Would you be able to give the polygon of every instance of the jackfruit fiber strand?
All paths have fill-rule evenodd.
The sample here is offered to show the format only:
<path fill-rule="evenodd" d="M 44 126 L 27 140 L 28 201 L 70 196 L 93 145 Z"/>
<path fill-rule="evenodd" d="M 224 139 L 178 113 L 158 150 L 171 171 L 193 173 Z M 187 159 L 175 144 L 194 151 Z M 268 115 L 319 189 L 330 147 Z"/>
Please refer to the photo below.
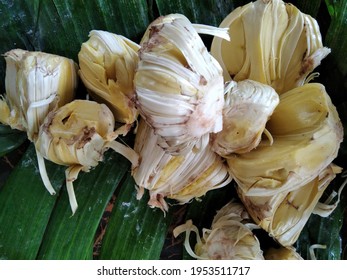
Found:
<path fill-rule="evenodd" d="M 332 50 L 323 46 L 320 30 L 317 21 L 309 15 L 303 13 L 294 5 L 278 0 L 267 1 L 258 0 L 234 9 L 222 22 L 219 27 L 229 29 L 232 40 L 228 41 L 215 37 L 212 42 L 211 53 L 221 64 L 225 81 L 233 80 L 238 81 L 248 79 L 254 80 L 272 86 L 277 93 L 281 94 L 303 84 L 308 76 Z"/>
<path fill-rule="evenodd" d="M 245 153 L 257 147 L 262 139 L 263 133 L 267 135 L 269 139 L 269 145 L 272 145 L 272 137 L 265 128 L 267 122 L 279 102 L 279 97 L 272 87 L 252 80 L 246 80 L 238 82 L 232 81 L 225 86 L 225 102 L 223 110 L 223 130 L 211 136 L 213 150 L 223 157 L 227 157 L 233 153 Z"/>
<path fill-rule="evenodd" d="M 76 180 L 80 171 L 88 172 L 102 160 L 104 152 L 110 148 L 121 154 L 129 160 L 130 160 L 135 169 L 139 162 L 139 155 L 132 149 L 114 140 L 121 134 L 125 134 L 129 131 L 123 126 L 115 131 L 115 120 L 113 114 L 106 105 L 86 100 L 75 100 L 49 113 L 40 129 L 38 138 L 35 144 L 37 151 L 46 159 L 58 164 L 69 166 L 66 170 L 66 185 L 73 215 L 78 207 L 73 187 L 73 181 Z M 44 168 L 40 168 L 40 172 L 45 185 L 51 185 Z M 44 166 L 44 160 L 38 163 Z"/>
<path fill-rule="evenodd" d="M 168 153 L 157 144 L 158 136 L 154 134 L 154 131 L 142 118 L 139 123 L 138 130 L 135 139 L 134 150 L 140 155 L 140 163 L 138 167 L 133 169 L 132 174 L 139 189 L 139 193 L 138 197 L 140 199 L 145 189 L 149 190 L 150 198 L 149 205 L 153 207 L 158 207 L 164 211 L 168 211 L 168 205 L 164 198 L 169 198 L 175 200 L 181 204 L 187 203 L 193 199 L 201 197 L 208 191 L 226 186 L 231 182 L 231 178 L 229 174 L 224 160 L 211 150 L 210 145 L 197 151 L 191 151 L 183 155 L 179 155 L 175 156 Z"/>
<path fill-rule="evenodd" d="M 11 128 L 26 131 L 29 141 L 36 142 L 40 127 L 44 121 L 45 117 L 52 111 L 73 100 L 77 83 L 77 64 L 72 60 L 64 57 L 42 52 L 33 52 L 20 49 L 14 49 L 5 53 L 6 67 L 5 85 L 6 93 L 6 97 L 0 100 L 0 122 L 11 126 Z M 36 153 L 41 173 L 44 177 L 44 181 L 48 181 L 47 173 L 43 164 L 43 159 L 40 153 L 36 149 Z M 51 184 L 44 184 L 50 194 L 55 194 L 55 191 Z"/>
<path fill-rule="evenodd" d="M 133 81 L 138 61 L 138 55 L 139 45 L 123 36 L 101 30 L 92 30 L 89 34 L 89 40 L 83 43 L 78 54 L 79 64 L 80 68 L 79 72 L 81 79 L 88 90 L 92 98 L 98 102 L 106 104 L 112 111 L 117 122 L 128 124 L 132 124 L 137 118 L 138 113 L 134 101 L 135 91 Z"/>
<path fill-rule="evenodd" d="M 295 190 L 316 178 L 336 157 L 343 138 L 343 128 L 335 107 L 332 103 L 323 85 L 311 83 L 298 87 L 280 96 L 280 102 L 267 124 L 267 128 L 275 141 L 270 147 L 267 142 L 258 146 L 258 148 L 244 154 L 234 155 L 227 159 L 230 173 L 246 196 L 270 196 L 281 192 Z"/>
<path fill-rule="evenodd" d="M 35 51 L 28 51 L 20 49 L 13 49 L 4 54 L 6 63 L 5 86 L 6 94 L 4 98 L 0 100 L 0 122 L 11 126 L 11 128 L 26 131 L 30 141 L 34 141 L 38 135 L 39 128 L 47 114 L 52 110 L 69 102 L 74 98 L 75 90 L 77 86 L 77 65 L 70 59 L 57 55 Z"/>
<path fill-rule="evenodd" d="M 239 260 L 262 260 L 264 259 L 262 250 L 261 250 L 259 241 L 252 231 L 254 229 L 258 227 L 251 222 L 245 209 L 241 203 L 234 202 L 232 201 L 220 209 L 215 216 L 210 229 L 203 229 L 202 237 L 200 237 L 199 229 L 193 225 L 192 220 L 188 220 L 185 224 L 179 226 L 174 229 L 173 233 L 175 237 L 182 233 L 186 233 L 184 244 L 187 251 L 191 256 L 197 259 L 208 260 L 208 259 Z M 191 232 L 195 232 L 197 237 L 197 242 L 194 247 L 194 251 L 192 248 L 189 241 Z"/>
<path fill-rule="evenodd" d="M 184 15 L 176 14 L 172 14 L 160 17 L 150 24 L 141 41 L 141 47 L 139 53 L 139 61 L 134 80 L 136 95 L 136 104 L 143 119 L 154 129 L 154 133 L 158 136 L 158 144 L 171 154 L 178 155 L 189 151 L 194 148 L 202 149 L 208 144 L 210 132 L 219 132 L 222 128 L 222 110 L 224 102 L 224 84 L 221 66 L 209 53 L 194 26 Z M 227 31 L 223 28 L 216 33 L 217 27 L 206 27 L 205 31 L 211 29 L 211 34 L 225 37 Z"/>
<path fill-rule="evenodd" d="M 330 183 L 335 177 L 337 172 L 341 172 L 335 165 L 329 165 L 326 169 L 321 172 L 316 178 L 294 190 L 286 192 L 281 192 L 271 196 L 248 196 L 244 194 L 241 188 L 238 188 L 238 193 L 240 198 L 254 222 L 262 228 L 281 245 L 285 247 L 293 245 L 297 240 L 303 228 L 314 211 L 322 195 Z"/>

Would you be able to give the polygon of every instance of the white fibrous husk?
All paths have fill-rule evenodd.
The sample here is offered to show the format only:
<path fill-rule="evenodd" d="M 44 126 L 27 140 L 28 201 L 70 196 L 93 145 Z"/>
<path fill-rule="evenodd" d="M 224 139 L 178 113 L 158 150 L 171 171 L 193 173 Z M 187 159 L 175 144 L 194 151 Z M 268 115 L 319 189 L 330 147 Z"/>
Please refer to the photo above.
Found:
<path fill-rule="evenodd" d="M 234 9 L 222 22 L 219 27 L 229 28 L 229 32 L 232 36 L 232 40 L 228 41 L 215 37 L 211 47 L 211 53 L 219 62 L 223 68 L 225 81 L 232 79 L 236 81 L 249 79 L 270 85 L 280 94 L 299 86 L 303 85 L 307 77 L 331 51 L 322 45 L 322 38 L 317 21 L 309 15 L 303 13 L 293 5 L 279 0 L 258 0 Z"/>
<path fill-rule="evenodd" d="M 140 155 L 140 163 L 138 167 L 133 169 L 132 175 L 139 189 L 139 193 L 138 198 L 140 198 L 145 189 L 149 190 L 150 198 L 148 204 L 153 207 L 158 207 L 164 211 L 168 211 L 168 205 L 164 198 L 172 199 L 181 204 L 190 202 L 192 199 L 201 197 L 211 190 L 223 187 L 230 183 L 231 179 L 224 161 L 215 153 L 211 149 L 209 145 L 204 148 L 197 151 L 191 151 L 183 155 L 179 155 L 175 156 L 168 153 L 157 144 L 158 136 L 154 134 L 153 129 L 141 118 L 136 136 L 134 150 Z"/>
<path fill-rule="evenodd" d="M 34 141 L 38 135 L 39 128 L 47 114 L 52 110 L 69 102 L 74 98 L 75 90 L 77 86 L 77 65 L 70 59 L 57 55 L 35 51 L 28 51 L 20 49 L 14 49 L 5 53 L 6 67 L 5 86 L 6 94 L 4 99 L 0 99 L 0 122 L 11 126 L 11 128 L 26 131 L 28 136 L 29 140 Z"/>
<path fill-rule="evenodd" d="M 249 217 L 242 204 L 234 202 L 230 202 L 217 212 L 210 229 L 203 229 L 203 234 L 201 238 L 197 227 L 193 225 L 192 220 L 188 220 L 186 223 L 175 228 L 173 232 L 175 237 L 184 232 L 186 233 L 185 241 L 184 244 L 187 251 L 191 256 L 197 259 L 214 260 L 262 260 L 264 259 L 262 250 L 261 250 L 259 241 L 252 231 L 254 229 L 258 227 L 254 224 L 249 222 Z M 189 241 L 191 232 L 195 232 L 197 236 L 197 242 L 193 250 L 190 245 Z"/>
<path fill-rule="evenodd" d="M 80 69 L 79 74 L 84 84 L 87 88 L 92 98 L 100 103 L 104 103 L 110 108 L 118 122 L 129 124 L 133 123 L 137 118 L 138 113 L 135 107 L 134 99 L 135 91 L 133 83 L 134 76 L 138 61 L 138 51 L 140 46 L 123 36 L 100 30 L 92 30 L 89 35 L 89 40 L 83 43 L 80 51 L 78 55 Z"/>
<path fill-rule="evenodd" d="M 77 72 L 77 66 L 73 60 L 57 55 L 41 52 L 33 52 L 20 49 L 14 49 L 5 53 L 6 67 L 5 87 L 6 91 L 6 95 L 4 99 L 0 99 L 0 122 L 8 125 L 13 129 L 21 130 L 26 132 L 29 140 L 35 142 L 38 136 L 39 129 L 47 115 L 54 110 L 73 100 L 78 81 Z M 49 184 L 44 184 L 50 194 L 55 194 L 54 188 Z M 43 162 L 43 157 L 36 151 L 38 162 Z M 42 173 L 46 174 L 45 168 L 41 163 L 39 166 L 43 168 Z"/>
<path fill-rule="evenodd" d="M 307 183 L 292 191 L 286 192 L 281 192 L 275 195 L 269 196 L 245 196 L 241 188 L 238 189 L 239 196 L 253 220 L 258 225 L 266 231 L 279 243 L 284 247 L 291 246 L 296 242 L 302 230 L 315 208 L 319 200 L 331 181 L 335 178 L 336 172 L 340 172 L 339 168 L 330 165 L 325 169 L 315 179 Z"/>
<path fill-rule="evenodd" d="M 153 129 L 158 138 L 158 144 L 172 154 L 180 154 L 188 151 L 195 147 L 203 149 L 209 143 L 209 133 L 214 132 L 222 130 L 222 112 L 224 101 L 223 95 L 224 91 L 224 84 L 221 66 L 209 53 L 196 30 L 218 36 L 228 37 L 227 30 L 206 26 L 205 30 L 201 25 L 195 27 L 185 16 L 178 14 L 171 14 L 160 18 L 150 24 L 141 42 L 141 48 L 139 52 L 139 62 L 134 81 L 136 93 L 137 106 L 141 115 Z"/>
<path fill-rule="evenodd" d="M 239 187 L 246 196 L 269 196 L 284 192 L 292 191 L 317 178 L 336 157 L 343 138 L 343 128 L 335 107 L 332 103 L 323 85 L 312 83 L 294 89 L 281 95 L 279 104 L 268 122 L 266 127 L 274 139 L 273 144 L 269 146 L 267 140 L 262 140 L 257 148 L 245 154 L 235 154 L 227 158 L 229 170 Z"/>
<path fill-rule="evenodd" d="M 58 109 L 49 113 L 44 122 L 40 128 L 38 139 L 35 144 L 37 151 L 45 158 L 57 164 L 68 166 L 66 173 L 66 183 L 71 207 L 73 214 L 77 209 L 77 201 L 74 193 L 73 182 L 77 177 L 80 171 L 89 172 L 93 167 L 97 166 L 99 162 L 103 160 L 103 155 L 106 150 L 110 148 L 121 154 L 129 160 L 136 169 L 139 159 L 137 153 L 132 149 L 114 140 L 120 135 L 125 135 L 129 129 L 125 125 L 115 131 L 115 122 L 113 114 L 106 105 L 86 100 L 75 100 Z M 45 170 L 42 166 L 45 162 L 39 161 L 41 176 L 45 185 L 51 185 Z"/>
<path fill-rule="evenodd" d="M 225 102 L 223 110 L 223 129 L 219 132 L 211 137 L 213 140 L 213 150 L 220 155 L 225 157 L 233 153 L 245 153 L 257 147 L 261 140 L 263 133 L 266 133 L 265 126 L 268 120 L 279 102 L 279 97 L 272 87 L 250 80 L 246 80 L 238 82 L 230 82 L 226 87 Z M 269 135 L 271 145 L 271 135 Z"/>

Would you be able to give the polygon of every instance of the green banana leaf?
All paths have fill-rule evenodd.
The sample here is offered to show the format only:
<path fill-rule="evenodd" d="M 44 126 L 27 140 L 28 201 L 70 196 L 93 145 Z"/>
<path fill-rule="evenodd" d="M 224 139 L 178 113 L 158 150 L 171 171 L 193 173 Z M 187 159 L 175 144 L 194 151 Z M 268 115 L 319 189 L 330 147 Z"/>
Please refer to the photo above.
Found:
<path fill-rule="evenodd" d="M 12 129 L 8 126 L 2 125 L 0 123 L 0 157 L 1 157 L 14 150 L 24 143 L 27 138 L 26 133 L 24 132 Z"/>
<path fill-rule="evenodd" d="M 312 245 L 319 244 L 327 247 L 324 249 L 316 249 L 314 252 L 315 257 L 318 259 L 331 260 L 346 259 L 345 250 L 346 244 L 344 239 L 346 231 L 343 221 L 345 217 L 346 201 L 346 197 L 345 193 L 342 193 L 341 201 L 331 215 L 326 218 L 323 218 L 317 215 L 312 215 L 301 233 L 301 235 L 296 245 L 297 250 L 305 259 L 311 259 L 310 250 L 310 246 Z M 328 190 L 325 194 L 331 193 L 333 190 L 337 192 L 340 185 L 341 186 L 346 179 L 340 176 L 329 186 Z M 322 201 L 327 198 L 326 196 L 322 197 Z"/>
<path fill-rule="evenodd" d="M 140 201 L 136 197 L 136 188 L 130 174 L 130 164 L 126 159 L 112 151 L 106 152 L 104 161 L 88 173 L 81 174 L 74 184 L 79 208 L 75 215 L 71 216 L 65 185 L 64 167 L 46 161 L 48 174 L 58 194 L 51 196 L 45 189 L 38 172 L 35 151 L 32 144 L 23 147 L 27 136 L 0 124 L 0 259 L 130 259 L 189 258 L 182 246 L 184 235 L 173 241 L 172 229 L 187 219 L 193 219 L 198 228 L 209 227 L 215 212 L 234 195 L 232 183 L 226 188 L 209 193 L 200 200 L 184 206 L 172 206 L 166 216 L 159 210 L 147 207 L 148 193 Z M 138 42 L 150 22 L 160 15 L 171 13 L 183 13 L 193 22 L 217 26 L 227 14 L 235 8 L 251 1 L 245 0 L 186 0 L 90 0 L 32 0 L 14 1 L 0 1 L 0 54 L 15 48 L 43 51 L 69 57 L 76 61 L 81 44 L 88 39 L 89 32 L 93 29 L 100 29 L 123 35 Z M 339 111 L 343 123 L 347 124 L 347 82 L 347 40 L 347 0 L 303 0 L 290 2 L 317 19 L 320 25 L 325 45 L 331 48 L 332 52 L 319 68 L 321 75 L 317 81 L 324 83 Z M 307 250 L 309 244 L 326 242 L 328 249 L 317 253 L 318 259 L 346 259 L 346 195 L 343 195 L 341 204 L 329 219 L 312 216 L 306 226 L 297 244 L 299 251 L 308 259 Z M 347 145 L 344 140 L 336 163 L 346 169 Z M 5 60 L 0 58 L 0 94 L 5 92 Z M 87 93 L 81 84 L 77 92 L 82 98 Z M 203 37 L 208 47 L 211 38 Z M 130 138 L 125 140 L 130 145 L 134 139 Z"/>
<path fill-rule="evenodd" d="M 113 211 L 109 221 L 100 252 L 99 259 L 122 259 L 129 260 L 152 259 L 159 259 L 168 229 L 172 219 L 172 213 L 174 209 L 165 214 L 161 210 L 148 207 L 147 202 L 149 198 L 147 194 L 139 200 L 136 198 L 137 192 L 135 188 L 135 182 L 129 173 L 123 184 L 114 206 L 115 211 Z"/>
<path fill-rule="evenodd" d="M 53 210 L 43 238 L 42 237 L 40 249 L 37 256 L 38 259 L 93 259 L 93 254 L 94 236 L 105 209 L 113 194 L 120 185 L 124 177 L 127 175 L 130 165 L 121 155 L 115 153 L 107 152 L 103 162 L 90 172 L 81 174 L 74 185 L 78 205 L 78 211 L 72 216 L 67 194 L 65 187 L 62 191 Z"/>
<path fill-rule="evenodd" d="M 35 259 L 43 238 L 52 211 L 55 205 L 58 195 L 51 196 L 48 192 L 44 191 L 44 186 L 41 180 L 36 159 L 36 153 L 34 147 L 31 145 L 10 175 L 4 186 L 1 188 L 0 199 L 0 203 L 1 207 L 0 216 L 1 225 L 0 230 L 0 259 Z M 57 166 L 47 161 L 46 168 L 52 183 L 58 194 L 63 181 L 61 174 L 64 174 L 62 166 Z"/>

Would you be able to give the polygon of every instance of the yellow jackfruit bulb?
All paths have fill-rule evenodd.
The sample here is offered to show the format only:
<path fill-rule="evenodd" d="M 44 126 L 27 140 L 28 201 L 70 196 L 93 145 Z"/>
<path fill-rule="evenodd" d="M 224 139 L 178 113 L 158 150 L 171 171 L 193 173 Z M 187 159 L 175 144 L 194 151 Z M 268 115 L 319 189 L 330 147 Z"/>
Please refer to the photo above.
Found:
<path fill-rule="evenodd" d="M 178 14 L 171 14 L 157 19 L 150 24 L 141 42 L 141 48 L 139 52 L 139 62 L 134 81 L 136 93 L 137 106 L 141 115 L 154 130 L 155 134 L 159 136 L 158 144 L 167 151 L 173 154 L 180 154 L 194 147 L 203 148 L 207 145 L 210 132 L 219 132 L 222 128 L 222 116 L 224 85 L 221 66 L 209 53 L 197 31 L 223 36 L 227 36 L 226 30 L 220 30 L 215 27 L 194 26 L 185 16 Z"/>
<path fill-rule="evenodd" d="M 231 180 L 226 166 L 223 160 L 215 153 L 211 149 L 209 145 L 195 152 L 191 151 L 183 155 L 171 155 L 165 152 L 161 147 L 157 145 L 158 136 L 154 134 L 153 129 L 141 118 L 135 140 L 134 150 L 139 154 L 141 161 L 138 167 L 133 169 L 132 174 L 136 183 L 139 188 L 139 199 L 145 189 L 149 190 L 150 198 L 148 204 L 153 207 L 158 207 L 164 211 L 168 211 L 168 205 L 164 198 L 175 199 L 178 203 L 183 204 L 188 202 L 195 198 L 203 196 L 207 191 L 219 188 L 227 185 Z"/>
<path fill-rule="evenodd" d="M 245 207 L 255 223 L 265 230 L 272 237 L 283 246 L 291 246 L 296 242 L 303 228 L 314 211 L 317 204 L 322 195 L 329 184 L 335 177 L 336 168 L 329 164 L 316 178 L 294 190 L 286 192 L 282 192 L 271 196 L 248 196 L 244 194 L 241 188 L 238 189 L 239 196 Z"/>
<path fill-rule="evenodd" d="M 293 135 L 293 136 L 304 133 L 316 132 L 316 129 L 323 124 L 327 124 L 335 132 L 337 140 L 342 141 L 342 125 L 335 107 L 332 102 L 323 84 L 315 83 L 309 83 L 288 92 L 280 96 L 280 103 L 277 107 L 267 125 L 267 129 L 274 135 L 280 136 Z"/>
<path fill-rule="evenodd" d="M 6 94 L 5 98 L 0 99 L 0 122 L 11 126 L 12 128 L 26 131 L 28 136 L 29 140 L 34 141 L 38 135 L 39 128 L 47 114 L 52 110 L 65 104 L 71 101 L 74 97 L 75 90 L 77 86 L 77 65 L 70 59 L 57 55 L 41 52 L 34 52 L 18 49 L 14 49 L 5 53 L 6 67 L 5 86 Z"/>
<path fill-rule="evenodd" d="M 233 153 L 245 153 L 257 147 L 261 140 L 263 133 L 267 134 L 265 126 L 269 118 L 280 101 L 278 95 L 271 87 L 252 80 L 245 80 L 237 83 L 233 81 L 226 86 L 225 102 L 223 110 L 223 129 L 219 132 L 211 137 L 213 142 L 213 150 L 222 156 L 227 156 Z M 271 143 L 271 135 L 268 135 Z"/>
<path fill-rule="evenodd" d="M 73 214 L 77 208 L 77 202 L 75 197 L 72 182 L 76 180 L 80 171 L 88 172 L 93 167 L 97 166 L 99 162 L 103 160 L 103 155 L 106 150 L 110 148 L 121 154 L 131 161 L 133 166 L 136 167 L 139 160 L 138 155 L 130 148 L 114 140 L 121 134 L 125 135 L 128 131 L 128 126 L 124 126 L 114 131 L 114 117 L 111 111 L 106 105 L 86 100 L 75 100 L 58 109 L 49 113 L 40 129 L 38 139 L 35 144 L 38 153 L 40 172 L 46 188 L 53 188 L 48 178 L 44 165 L 44 158 L 58 164 L 68 166 L 66 173 L 66 184 Z"/>
<path fill-rule="evenodd" d="M 110 108 L 114 115 L 117 122 L 129 124 L 133 123 L 137 118 L 138 113 L 135 107 L 134 98 L 134 89 L 133 80 L 138 61 L 138 51 L 140 46 L 125 37 L 105 31 L 97 30 L 92 30 L 89 35 L 89 40 L 83 43 L 78 56 L 80 68 L 79 74 L 83 82 L 93 99 L 100 103 L 104 103 Z"/>
<path fill-rule="evenodd" d="M 191 256 L 197 259 L 232 260 L 262 260 L 264 259 L 262 250 L 261 250 L 259 241 L 252 231 L 257 226 L 250 222 L 247 213 L 242 204 L 234 202 L 230 202 L 218 211 L 213 221 L 210 229 L 203 229 L 203 235 L 201 239 L 198 228 L 189 219 L 186 223 L 175 228 L 173 232 L 175 237 L 186 231 L 186 235 L 184 244 L 187 251 Z M 197 242 L 193 250 L 190 245 L 189 238 L 192 231 L 196 233 L 197 237 Z"/>
<path fill-rule="evenodd" d="M 303 84 L 307 77 L 330 52 L 329 48 L 323 47 L 322 38 L 317 21 L 310 16 L 303 13 L 293 5 L 279 0 L 259 0 L 234 9 L 222 22 L 219 27 L 228 27 L 232 38 L 230 42 L 214 37 L 211 48 L 211 53 L 219 62 L 223 68 L 225 81 L 232 79 L 236 81 L 249 79 L 270 85 L 280 94 Z"/>
<path fill-rule="evenodd" d="M 294 247 L 280 247 L 278 248 L 271 248 L 267 249 L 264 253 L 264 258 L 267 260 L 304 260 L 298 252 L 297 253 Z"/>
<path fill-rule="evenodd" d="M 227 158 L 229 170 L 239 187 L 246 196 L 270 196 L 282 192 L 294 190 L 316 178 L 336 158 L 343 136 L 343 128 L 337 112 L 322 84 L 306 84 L 281 95 L 279 104 L 268 122 L 266 127 L 274 139 L 273 144 L 269 146 L 267 140 L 262 140 L 256 149 L 244 154 L 235 154 Z"/>

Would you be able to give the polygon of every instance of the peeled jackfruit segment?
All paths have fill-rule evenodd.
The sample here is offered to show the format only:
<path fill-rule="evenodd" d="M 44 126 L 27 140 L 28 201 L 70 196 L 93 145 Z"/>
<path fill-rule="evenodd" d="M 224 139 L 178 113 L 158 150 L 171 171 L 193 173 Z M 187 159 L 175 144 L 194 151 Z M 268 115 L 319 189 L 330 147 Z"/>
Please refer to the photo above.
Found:
<path fill-rule="evenodd" d="M 246 196 L 269 196 L 294 190 L 316 178 L 336 157 L 343 138 L 343 128 L 337 112 L 322 84 L 306 84 L 281 95 L 279 104 L 268 122 L 266 127 L 273 137 L 273 143 L 270 147 L 263 139 L 257 148 L 245 154 L 235 154 L 227 158 L 229 170 L 239 187 Z"/>
<path fill-rule="evenodd" d="M 219 27 L 229 29 L 232 40 L 228 41 L 215 37 L 211 47 L 211 53 L 221 64 L 225 81 L 233 80 L 238 81 L 250 79 L 272 86 L 277 93 L 281 94 L 303 84 L 308 76 L 332 50 L 322 45 L 322 38 L 317 21 L 309 15 L 303 13 L 295 6 L 279 0 L 258 0 L 234 9 L 222 22 Z"/>
<path fill-rule="evenodd" d="M 301 232 L 307 221 L 313 212 L 319 200 L 329 184 L 336 176 L 335 172 L 339 172 L 337 168 L 330 164 L 315 178 L 311 181 L 302 185 L 297 189 L 285 192 L 281 192 L 270 196 L 248 196 L 243 192 L 241 188 L 238 188 L 238 194 L 245 207 L 255 223 L 265 230 L 273 238 L 284 247 L 291 246 L 296 242 Z"/>
<path fill-rule="evenodd" d="M 224 101 L 224 83 L 221 66 L 209 53 L 194 26 L 184 15 L 176 14 L 171 14 L 159 18 L 150 24 L 140 44 L 139 61 L 135 76 L 134 82 L 136 93 L 136 104 L 143 119 L 154 129 L 154 133 L 158 136 L 158 144 L 168 152 L 174 155 L 178 155 L 189 151 L 194 148 L 203 148 L 209 143 L 209 133 L 222 130 L 222 112 Z M 226 30 L 222 29 L 222 36 L 228 35 Z M 215 34 L 216 28 L 212 28 L 211 34 Z"/>
<path fill-rule="evenodd" d="M 104 152 L 110 148 L 121 154 L 129 160 L 136 169 L 139 162 L 139 157 L 134 150 L 114 140 L 121 134 L 125 135 L 129 131 L 130 126 L 123 126 L 115 130 L 115 122 L 113 114 L 106 105 L 86 100 L 75 100 L 49 113 L 40 129 L 38 138 L 35 144 L 37 151 L 41 176 L 46 187 L 53 188 L 48 178 L 44 163 L 44 158 L 57 164 L 68 166 L 66 170 L 66 185 L 73 215 L 77 209 L 77 201 L 74 192 L 73 183 L 77 178 L 80 171 L 88 172 L 102 160 Z"/>
<path fill-rule="evenodd" d="M 106 104 L 112 111 L 117 122 L 131 124 L 137 119 L 138 113 L 134 101 L 135 91 L 133 81 L 138 61 L 138 55 L 139 45 L 127 38 L 110 32 L 99 30 L 92 30 L 89 34 L 89 40 L 83 43 L 78 54 L 79 64 L 80 68 L 79 73 L 82 80 L 89 92 L 92 98 L 98 102 Z"/>
<path fill-rule="evenodd" d="M 187 251 L 191 256 L 197 259 L 208 260 L 206 259 L 231 260 L 262 260 L 264 259 L 258 238 L 257 238 L 252 231 L 252 230 L 258 227 L 249 221 L 249 217 L 244 207 L 240 203 L 230 202 L 220 209 L 214 218 L 210 229 L 203 229 L 203 233 L 201 238 L 198 228 L 192 224 L 192 220 L 188 220 L 185 224 L 179 226 L 174 229 L 173 233 L 175 237 L 184 232 L 186 233 L 184 244 Z M 197 237 L 197 242 L 195 245 L 193 250 L 190 244 L 190 236 L 191 232 L 195 232 Z"/>
<path fill-rule="evenodd" d="M 5 97 L 0 98 L 0 122 L 9 126 L 13 129 L 21 130 L 26 132 L 29 140 L 35 142 L 38 136 L 39 129 L 49 112 L 58 108 L 71 101 L 74 97 L 77 84 L 77 65 L 70 59 L 57 55 L 35 51 L 28 51 L 20 49 L 13 49 L 4 54 L 6 62 L 5 87 L 6 93 Z M 50 194 L 55 194 L 55 189 L 49 184 L 45 185 Z M 39 162 L 43 161 L 37 152 Z"/>
<path fill-rule="evenodd" d="M 0 100 L 0 122 L 4 124 L 9 125 L 14 129 L 18 129 L 27 132 L 29 140 L 33 141 L 36 139 L 39 129 L 45 118 L 50 111 L 71 101 L 74 97 L 77 84 L 77 65 L 70 59 L 57 55 L 35 51 L 28 51 L 20 49 L 13 49 L 4 54 L 6 63 L 5 84 L 6 96 Z"/>
<path fill-rule="evenodd" d="M 272 87 L 250 80 L 244 80 L 237 83 L 233 81 L 226 86 L 225 101 L 223 112 L 223 130 L 211 136 L 213 144 L 213 150 L 221 156 L 226 157 L 233 153 L 245 153 L 257 147 L 261 140 L 263 134 L 268 135 L 270 139 L 270 145 L 272 142 L 272 137 L 266 132 L 265 125 L 279 102 L 279 97 Z"/>
<path fill-rule="evenodd" d="M 150 198 L 148 204 L 152 207 L 157 207 L 167 212 L 169 206 L 165 199 L 172 199 L 181 204 L 187 203 L 193 199 L 201 197 L 209 191 L 215 189 L 225 186 L 230 183 L 231 179 L 224 161 L 215 153 L 211 149 L 208 144 L 205 148 L 197 151 L 191 151 L 183 155 L 179 155 L 175 156 L 168 153 L 157 144 L 158 140 L 158 136 L 154 134 L 154 131 L 142 118 L 139 123 L 138 130 L 135 139 L 134 149 L 139 155 L 141 160 L 139 166 L 133 168 L 132 175 L 139 189 L 138 198 L 141 197 L 145 189 L 149 190 Z"/>

